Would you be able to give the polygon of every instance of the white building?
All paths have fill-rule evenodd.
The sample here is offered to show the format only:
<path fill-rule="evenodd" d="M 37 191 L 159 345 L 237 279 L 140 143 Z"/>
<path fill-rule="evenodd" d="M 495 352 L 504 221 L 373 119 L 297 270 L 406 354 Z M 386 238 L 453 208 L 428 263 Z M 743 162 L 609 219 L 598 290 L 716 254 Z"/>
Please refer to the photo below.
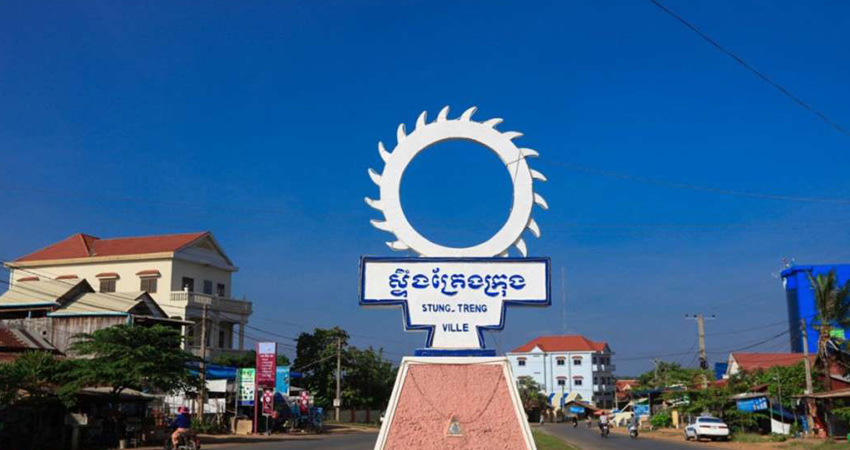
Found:
<path fill-rule="evenodd" d="M 28 281 L 55 280 L 75 284 L 84 279 L 97 291 L 104 294 L 146 291 L 168 317 L 188 320 L 196 323 L 186 329 L 190 350 L 197 353 L 200 347 L 200 331 L 204 305 L 208 305 L 208 317 L 206 335 L 209 356 L 224 350 L 244 348 L 244 327 L 252 312 L 252 302 L 232 298 L 232 274 L 238 270 L 209 232 L 105 239 L 83 234 L 77 234 L 5 264 L 10 270 L 10 286 L 24 284 Z"/>
<path fill-rule="evenodd" d="M 592 403 L 597 407 L 612 408 L 615 389 L 615 381 L 613 376 L 614 366 L 611 362 L 612 353 L 606 342 L 595 342 L 578 335 L 561 335 L 559 336 L 541 336 L 507 353 L 515 377 L 530 377 L 542 386 L 544 392 L 549 395 L 550 403 L 557 407 L 561 398 L 574 397 L 569 394 L 577 394 L 583 401 Z"/>

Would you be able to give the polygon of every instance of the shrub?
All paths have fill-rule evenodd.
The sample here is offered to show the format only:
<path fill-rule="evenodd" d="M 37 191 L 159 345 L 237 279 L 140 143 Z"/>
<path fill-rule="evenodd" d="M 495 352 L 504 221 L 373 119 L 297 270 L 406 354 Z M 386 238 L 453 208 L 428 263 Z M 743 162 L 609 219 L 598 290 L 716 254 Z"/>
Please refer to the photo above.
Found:
<path fill-rule="evenodd" d="M 672 418 L 669 412 L 662 412 L 651 416 L 650 423 L 654 429 L 667 428 L 672 426 Z"/>

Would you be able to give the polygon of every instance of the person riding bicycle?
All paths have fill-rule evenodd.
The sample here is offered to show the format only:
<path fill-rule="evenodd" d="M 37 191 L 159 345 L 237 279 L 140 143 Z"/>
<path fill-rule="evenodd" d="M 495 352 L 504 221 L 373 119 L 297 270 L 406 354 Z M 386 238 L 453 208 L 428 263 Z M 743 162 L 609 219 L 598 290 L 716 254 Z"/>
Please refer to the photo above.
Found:
<path fill-rule="evenodd" d="M 178 448 L 180 436 L 188 432 L 191 427 L 191 420 L 189 416 L 189 409 L 185 406 L 178 407 L 178 414 L 171 423 L 172 428 L 176 428 L 171 437 L 173 448 Z"/>

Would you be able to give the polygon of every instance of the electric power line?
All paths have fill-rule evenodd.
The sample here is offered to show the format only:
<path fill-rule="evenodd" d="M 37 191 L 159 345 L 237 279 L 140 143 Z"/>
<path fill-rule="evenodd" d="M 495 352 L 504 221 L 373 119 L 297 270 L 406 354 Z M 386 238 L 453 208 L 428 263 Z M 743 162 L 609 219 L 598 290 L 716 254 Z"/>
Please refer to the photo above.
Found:
<path fill-rule="evenodd" d="M 720 51 L 730 57 L 740 65 L 793 101 L 799 106 L 818 117 L 818 118 L 846 136 L 850 136 L 850 131 L 839 124 L 822 112 L 816 109 L 808 103 L 791 92 L 786 88 L 775 81 L 765 73 L 758 70 L 751 65 L 740 56 L 728 49 L 699 29 L 693 24 L 681 16 L 677 14 L 662 4 L 657 0 L 647 0 L 651 3 L 684 25 L 703 39 Z"/>

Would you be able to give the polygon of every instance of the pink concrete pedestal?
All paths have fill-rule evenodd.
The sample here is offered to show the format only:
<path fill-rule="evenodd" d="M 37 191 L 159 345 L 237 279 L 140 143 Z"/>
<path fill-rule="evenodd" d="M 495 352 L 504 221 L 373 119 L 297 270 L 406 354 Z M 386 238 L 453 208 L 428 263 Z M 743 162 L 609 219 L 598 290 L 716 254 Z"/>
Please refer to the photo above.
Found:
<path fill-rule="evenodd" d="M 374 450 L 444 450 L 448 449 L 481 450 L 536 450 L 531 433 L 507 359 L 502 357 L 406 357 L 402 361 L 388 409 Z M 448 431 L 453 421 L 460 427 L 460 435 L 453 435 Z"/>

